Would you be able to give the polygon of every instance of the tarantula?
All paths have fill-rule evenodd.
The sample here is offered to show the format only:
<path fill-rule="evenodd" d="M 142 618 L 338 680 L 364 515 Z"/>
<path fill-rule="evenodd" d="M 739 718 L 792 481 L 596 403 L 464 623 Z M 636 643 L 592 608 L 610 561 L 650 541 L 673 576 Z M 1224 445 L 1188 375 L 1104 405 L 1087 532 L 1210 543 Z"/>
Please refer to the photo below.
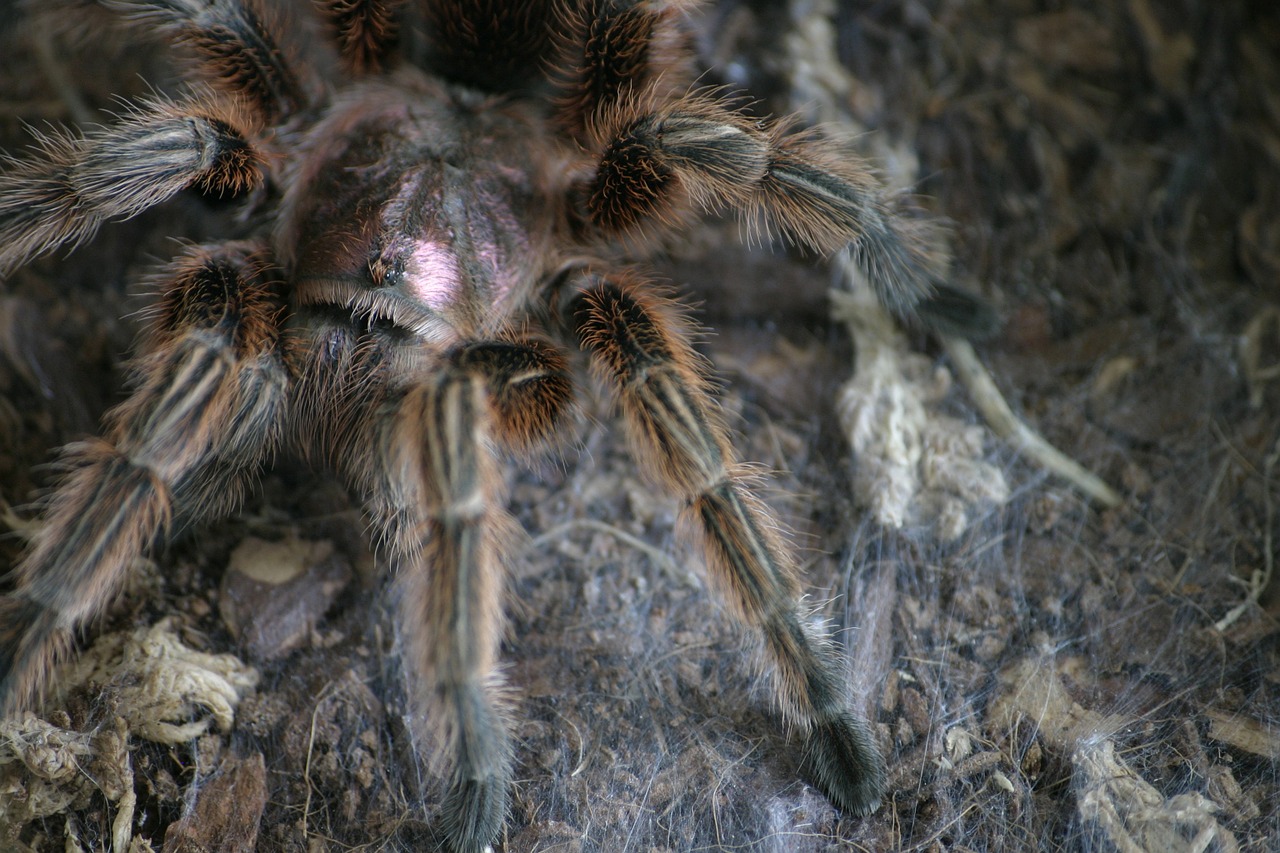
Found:
<path fill-rule="evenodd" d="M 107 416 L 102 436 L 64 449 L 65 472 L 0 609 L 0 702 L 12 710 L 36 699 L 55 659 L 122 586 L 132 559 L 183 527 L 227 514 L 279 449 L 333 470 L 363 501 L 396 580 L 401 634 L 415 707 L 446 783 L 441 828 L 452 850 L 482 850 L 499 836 L 507 812 L 513 760 L 498 670 L 504 566 L 514 521 L 506 514 L 499 458 L 533 453 L 551 442 L 571 402 L 572 384 L 560 340 L 576 341 L 618 403 L 634 453 L 659 487 L 682 504 L 685 520 L 734 614 L 758 635 L 783 715 L 803 738 L 805 770 L 836 806 L 860 815 L 877 808 L 886 768 L 870 730 L 851 710 L 832 646 L 801 612 L 795 560 L 735 453 L 683 311 L 639 262 L 693 217 L 726 209 L 822 253 L 851 246 L 886 303 L 905 312 L 929 298 L 937 276 L 865 167 L 815 135 L 751 117 L 717 91 L 695 86 L 683 27 L 688 3 L 629 0 L 321 0 L 278 8 L 253 0 L 97 0 L 129 26 L 163 34 L 190 57 L 188 94 L 133 104 L 110 126 L 40 138 L 36 155 L 8 161 L 0 183 L 0 275 L 47 251 L 82 243 L 106 221 L 127 218 L 187 190 L 242 199 L 249 237 L 186 249 L 155 276 L 158 296 L 135 363 L 131 394 Z M 330 39 L 306 40 L 288 16 L 318 16 Z"/>

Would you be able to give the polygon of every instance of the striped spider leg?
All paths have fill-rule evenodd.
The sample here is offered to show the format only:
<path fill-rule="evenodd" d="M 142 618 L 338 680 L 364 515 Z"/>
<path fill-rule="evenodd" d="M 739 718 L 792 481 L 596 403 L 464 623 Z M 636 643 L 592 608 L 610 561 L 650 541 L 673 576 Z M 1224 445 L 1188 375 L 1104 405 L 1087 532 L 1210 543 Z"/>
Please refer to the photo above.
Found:
<path fill-rule="evenodd" d="M 390 568 L 416 737 L 444 786 L 440 829 L 447 849 L 475 853 L 498 842 L 506 822 L 515 761 L 508 721 L 514 711 L 498 667 L 506 577 L 516 525 L 507 511 L 502 460 L 527 458 L 552 441 L 573 393 L 563 345 L 578 344 L 620 409 L 637 463 L 681 509 L 683 522 L 732 612 L 758 641 L 784 718 L 803 740 L 805 771 L 838 808 L 860 815 L 874 811 L 885 792 L 887 770 L 870 726 L 853 711 L 837 648 L 801 609 L 802 583 L 778 520 L 756 495 L 749 466 L 737 456 L 680 304 L 645 272 L 645 262 L 700 216 L 725 211 L 820 253 L 851 248 L 884 303 L 902 315 L 927 314 L 946 289 L 922 244 L 863 164 L 819 135 L 748 115 L 739 101 L 697 86 L 686 18 L 695 0 L 95 0 L 133 38 L 156 37 L 184 57 L 185 91 L 126 106 L 107 126 L 40 136 L 31 154 L 0 163 L 0 277 L 37 256 L 85 242 L 106 224 L 170 202 L 185 191 L 238 199 L 223 241 L 191 246 L 156 274 L 154 315 L 140 339 L 127 399 L 107 415 L 101 437 L 70 446 L 40 529 L 0 601 L 0 709 L 35 703 L 52 664 L 123 586 L 131 560 L 183 529 L 231 512 L 275 453 L 292 453 L 334 473 L 366 506 L 376 546 Z"/>
<path fill-rule="evenodd" d="M 626 424 L 633 452 L 658 486 L 681 502 L 683 529 L 699 545 L 709 572 L 736 617 L 759 636 L 783 714 L 803 737 L 805 770 L 834 803 L 858 815 L 876 810 L 885 784 L 885 765 L 869 727 L 849 710 L 849 699 L 830 640 L 805 620 L 799 604 L 800 588 L 793 557 L 780 531 L 780 522 L 752 491 L 750 471 L 736 458 L 705 375 L 705 367 L 690 345 L 688 326 L 669 297 L 635 275 L 612 274 L 590 281 L 574 304 L 574 321 L 583 346 L 594 358 L 597 372 L 616 398 Z"/>

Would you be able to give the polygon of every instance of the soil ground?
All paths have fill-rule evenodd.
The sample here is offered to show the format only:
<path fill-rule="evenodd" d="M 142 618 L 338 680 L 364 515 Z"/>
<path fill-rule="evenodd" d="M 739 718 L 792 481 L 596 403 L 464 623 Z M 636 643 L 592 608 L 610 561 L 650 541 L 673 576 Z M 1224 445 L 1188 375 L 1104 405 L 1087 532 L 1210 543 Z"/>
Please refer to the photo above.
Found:
<path fill-rule="evenodd" d="M 976 349 L 1016 411 L 1058 447 L 1113 485 L 1124 501 L 1106 509 L 988 433 L 980 460 L 1009 485 L 1008 500 L 968 503 L 964 525 L 949 538 L 915 515 L 899 530 L 880 525 L 853 492 L 858 469 L 837 416 L 839 391 L 854 370 L 856 346 L 828 310 L 829 264 L 772 247 L 744 246 L 733 223 L 709 223 L 658 265 L 696 303 L 742 456 L 776 470 L 767 497 L 796 533 L 811 601 L 848 648 L 848 676 L 890 759 L 890 790 L 880 811 L 862 820 L 839 814 L 806 782 L 742 640 L 675 532 L 676 508 L 644 483 L 607 406 L 584 380 L 581 418 L 562 454 L 510 479 L 510 508 L 528 535 L 513 572 L 506 673 L 515 693 L 518 781 L 504 851 L 1275 850 L 1280 843 L 1280 584 L 1274 566 L 1280 417 L 1280 12 L 1272 2 L 972 0 L 724 2 L 698 17 L 707 81 L 751 89 L 763 114 L 799 111 L 865 131 L 868 150 L 902 154 L 885 174 L 905 174 L 921 205 L 951 226 L 952 280 L 989 300 L 1002 322 Z M 428 849 L 438 786 L 410 748 L 391 611 L 359 510 L 331 479 L 284 458 L 237 516 L 194 531 L 139 565 L 138 579 L 85 640 L 161 628 L 191 651 L 237 657 L 190 660 L 231 684 L 246 665 L 260 673 L 225 729 L 158 744 L 125 724 L 129 691 L 87 687 L 24 723 L 9 721 L 0 748 L 0 799 L 41 813 L 3 827 L 0 848 L 27 850 L 179 849 L 290 851 Z M 223 233 L 228 209 L 185 198 L 102 233 L 79 253 L 42 258 L 9 277 L 0 292 L 0 495 L 21 505 L 51 482 L 50 449 L 86 433 L 122 392 L 123 367 L 145 298 L 137 277 L 175 243 Z M 0 9 L 0 136 L 11 153 L 27 144 L 21 123 L 74 122 L 16 7 Z M 53 64 L 93 111 L 171 80 L 164 55 L 125 53 L 92 38 Z M 301 580 L 266 616 L 258 588 L 230 579 L 261 551 L 298 564 Z M 796 44 L 830 46 L 843 87 L 815 89 Z M 966 390 L 955 384 L 935 405 L 964 425 L 981 423 Z M 932 370 L 952 368 L 946 349 L 917 329 L 908 340 Z M 196 696 L 179 722 L 206 721 L 217 702 Z M 0 541 L 0 566 L 12 566 L 22 549 L 20 535 Z"/>

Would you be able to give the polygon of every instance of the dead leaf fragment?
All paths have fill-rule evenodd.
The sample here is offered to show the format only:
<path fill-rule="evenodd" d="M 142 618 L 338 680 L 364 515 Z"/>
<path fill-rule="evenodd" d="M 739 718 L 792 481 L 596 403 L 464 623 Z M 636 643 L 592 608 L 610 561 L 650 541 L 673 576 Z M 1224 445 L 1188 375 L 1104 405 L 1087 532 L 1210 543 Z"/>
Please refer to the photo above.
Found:
<path fill-rule="evenodd" d="M 266 781 L 264 759 L 260 752 L 245 759 L 227 758 L 212 777 L 200 787 L 193 806 L 180 820 L 170 825 L 165 834 L 163 853 L 252 853 L 256 848 L 260 819 L 266 804 Z"/>

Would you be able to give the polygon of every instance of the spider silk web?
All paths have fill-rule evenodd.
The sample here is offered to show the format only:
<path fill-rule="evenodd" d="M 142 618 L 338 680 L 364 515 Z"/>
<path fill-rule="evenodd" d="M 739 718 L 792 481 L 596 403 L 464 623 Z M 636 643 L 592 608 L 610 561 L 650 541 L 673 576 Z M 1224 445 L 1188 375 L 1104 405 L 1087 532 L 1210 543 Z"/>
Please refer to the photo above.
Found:
<path fill-rule="evenodd" d="M 799 757 L 754 673 L 752 648 L 732 625 L 676 531 L 676 509 L 647 486 L 623 445 L 619 422 L 584 380 L 580 416 L 562 453 L 510 476 L 510 509 L 528 534 L 513 564 L 505 676 L 513 694 L 517 776 L 505 851 L 1271 851 L 1280 841 L 1280 587 L 1274 578 L 1280 262 L 1280 17 L 1266 5 L 1137 0 L 1125 4 L 936 0 L 875 4 L 723 0 L 697 17 L 705 82 L 750 90 L 760 115 L 793 113 L 826 124 L 877 165 L 908 206 L 946 223 L 939 239 L 955 283 L 990 300 L 1002 324 L 974 349 L 1017 415 L 1122 496 L 1119 507 L 1103 507 L 987 427 L 944 344 L 918 330 L 879 325 L 861 309 L 833 316 L 832 303 L 860 292 L 840 262 L 743 242 L 733 221 L 696 228 L 658 266 L 697 305 L 741 455 L 775 472 L 764 495 L 794 531 L 812 608 L 844 645 L 854 704 L 871 719 L 890 760 L 890 788 L 881 810 L 865 820 L 841 816 L 799 774 Z M 85 674 L 157 647 L 176 650 L 163 674 L 195 683 L 155 729 L 131 713 L 131 693 L 72 692 L 59 708 L 0 737 L 0 807 L 30 818 L 0 827 L 20 850 L 165 849 L 166 832 L 188 814 L 209 821 L 259 803 L 258 851 L 428 849 L 440 784 L 413 751 L 388 594 L 358 511 L 335 483 L 283 459 L 239 516 L 193 532 L 138 567 L 134 584 L 94 630 Z M 85 431 L 119 394 L 122 366 L 146 299 L 135 281 L 177 244 L 235 233 L 234 210 L 185 198 L 103 232 L 80 252 L 35 261 L 0 289 L 0 481 L 5 501 L 19 506 L 49 482 L 49 449 Z M 270 545 L 272 566 L 299 560 L 308 589 L 329 590 L 284 651 L 276 634 L 233 639 L 224 616 L 228 566 L 243 568 Z M 0 12 L 0 132 L 10 153 L 29 141 L 21 123 L 75 123 L 12 6 Z M 97 111 L 174 79 L 166 55 L 87 41 L 61 66 L 82 101 Z M 897 400 L 885 423 L 920 413 L 917 454 L 902 462 L 874 442 L 850 450 L 849 381 Z M 0 541 L 4 567 L 18 559 L 20 535 Z M 881 380 L 867 373 L 878 352 L 892 368 Z M 891 476 L 904 499 L 885 503 Z"/>

